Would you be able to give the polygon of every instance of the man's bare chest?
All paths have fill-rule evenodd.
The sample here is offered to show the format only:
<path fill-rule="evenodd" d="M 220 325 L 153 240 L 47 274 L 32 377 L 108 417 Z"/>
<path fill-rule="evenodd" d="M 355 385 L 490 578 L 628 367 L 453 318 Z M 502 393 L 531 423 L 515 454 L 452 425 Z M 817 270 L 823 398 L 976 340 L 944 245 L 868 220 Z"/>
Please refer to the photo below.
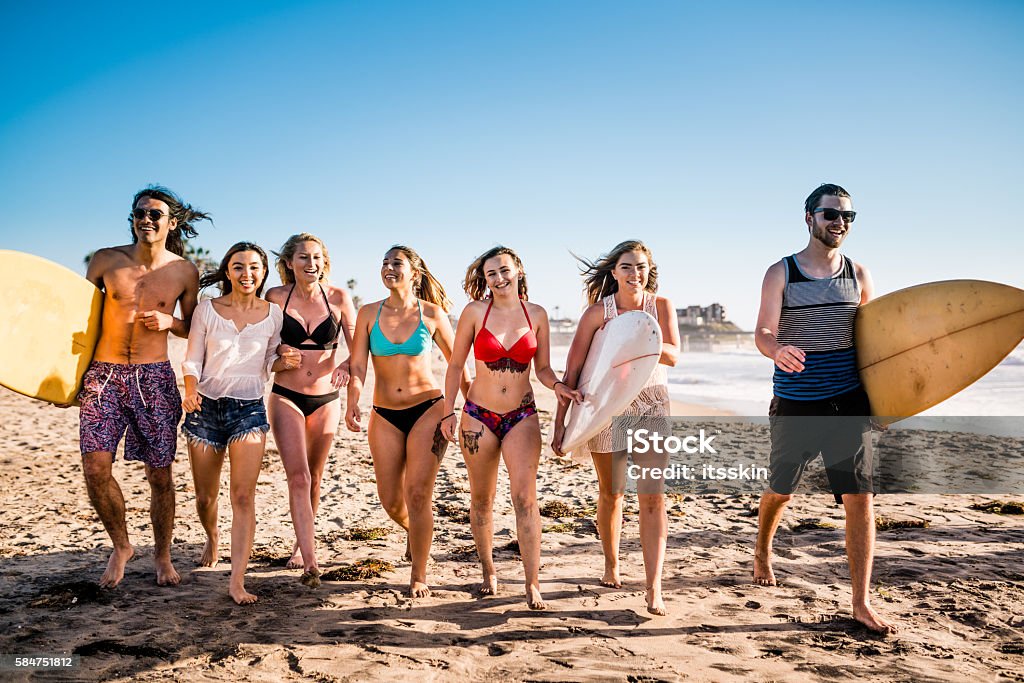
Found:
<path fill-rule="evenodd" d="M 137 268 L 119 268 L 105 275 L 104 282 L 108 298 L 121 307 L 141 309 L 173 310 L 175 304 L 184 291 L 184 284 L 178 276 L 167 267 L 154 271 L 147 271 Z"/>

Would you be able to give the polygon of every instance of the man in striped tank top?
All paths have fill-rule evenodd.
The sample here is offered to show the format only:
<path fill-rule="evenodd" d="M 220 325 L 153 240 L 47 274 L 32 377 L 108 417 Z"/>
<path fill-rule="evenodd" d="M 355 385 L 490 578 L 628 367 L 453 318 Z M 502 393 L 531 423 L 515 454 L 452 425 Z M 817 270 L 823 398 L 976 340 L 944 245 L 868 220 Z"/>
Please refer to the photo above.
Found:
<path fill-rule="evenodd" d="M 868 270 L 838 252 L 855 217 L 849 192 L 836 185 L 822 184 L 805 201 L 805 219 L 810 235 L 805 249 L 772 265 L 765 275 L 755 336 L 758 349 L 775 363 L 774 394 L 769 413 L 771 417 L 771 451 L 769 467 L 769 487 L 760 500 L 758 537 L 755 550 L 754 583 L 761 585 L 777 585 L 771 562 L 773 538 L 784 510 L 808 463 L 821 453 L 835 501 L 844 505 L 846 516 L 846 545 L 852 585 L 853 617 L 874 632 L 895 632 L 895 627 L 878 615 L 869 604 L 869 586 L 873 562 L 874 534 L 872 463 L 869 435 L 870 406 L 857 370 L 852 327 L 858 306 L 872 299 L 873 287 Z"/>

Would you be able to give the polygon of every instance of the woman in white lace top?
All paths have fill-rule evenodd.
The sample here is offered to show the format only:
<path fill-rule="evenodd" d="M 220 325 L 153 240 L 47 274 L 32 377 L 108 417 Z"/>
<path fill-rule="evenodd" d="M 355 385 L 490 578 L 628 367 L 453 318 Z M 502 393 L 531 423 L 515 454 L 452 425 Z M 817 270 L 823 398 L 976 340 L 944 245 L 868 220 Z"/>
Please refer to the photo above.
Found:
<path fill-rule="evenodd" d="M 672 303 L 665 297 L 657 295 L 657 268 L 650 251 L 641 241 L 630 240 L 622 243 L 593 263 L 583 260 L 585 286 L 590 306 L 581 317 L 567 359 L 564 380 L 569 387 L 575 389 L 595 333 L 611 319 L 628 311 L 645 311 L 658 321 L 663 337 L 662 351 L 657 368 L 639 394 L 622 414 L 642 420 L 669 416 L 670 409 L 666 366 L 675 366 L 679 350 L 679 336 L 676 313 Z M 626 460 L 625 445 L 614 442 L 611 425 L 586 444 L 593 460 L 599 484 L 597 520 L 605 563 L 601 585 L 617 588 L 621 587 L 618 552 L 621 533 Z M 642 489 L 638 494 L 640 535 L 646 574 L 646 598 L 648 613 L 666 615 L 666 609 L 661 593 L 661 578 L 667 540 L 667 520 L 663 494 L 659 492 L 644 493 Z M 567 404 L 559 403 L 555 417 L 552 449 L 560 455 Z"/>

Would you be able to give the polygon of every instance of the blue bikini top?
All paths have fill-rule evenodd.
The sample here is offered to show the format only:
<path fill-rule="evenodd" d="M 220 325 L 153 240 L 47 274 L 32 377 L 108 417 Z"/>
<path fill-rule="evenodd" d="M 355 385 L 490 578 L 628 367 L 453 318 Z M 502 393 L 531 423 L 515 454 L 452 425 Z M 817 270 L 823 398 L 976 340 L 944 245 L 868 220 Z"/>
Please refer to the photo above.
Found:
<path fill-rule="evenodd" d="M 394 343 L 387 339 L 380 328 L 379 323 L 380 314 L 384 304 L 382 302 L 377 314 L 376 320 L 369 334 L 369 345 L 370 353 L 375 356 L 389 356 L 400 355 L 417 356 L 429 352 L 432 345 L 432 335 L 423 321 L 422 310 L 422 302 L 419 302 L 419 324 L 407 340 L 399 344 Z"/>

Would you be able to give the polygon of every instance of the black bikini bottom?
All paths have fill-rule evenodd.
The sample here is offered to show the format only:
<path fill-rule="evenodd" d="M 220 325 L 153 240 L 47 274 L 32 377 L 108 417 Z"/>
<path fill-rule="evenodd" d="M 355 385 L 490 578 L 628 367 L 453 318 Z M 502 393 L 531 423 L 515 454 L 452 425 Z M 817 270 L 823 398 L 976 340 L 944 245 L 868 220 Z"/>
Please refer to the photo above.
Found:
<path fill-rule="evenodd" d="M 276 394 L 286 399 L 291 402 L 302 412 L 305 417 L 308 417 L 325 404 L 329 403 L 339 398 L 339 390 L 320 395 L 309 395 L 283 387 L 275 383 L 272 387 L 271 393 Z"/>
<path fill-rule="evenodd" d="M 437 402 L 443 399 L 443 396 L 437 396 L 412 406 L 402 409 L 392 409 L 374 406 L 373 410 L 407 436 L 421 416 L 433 405 Z"/>

